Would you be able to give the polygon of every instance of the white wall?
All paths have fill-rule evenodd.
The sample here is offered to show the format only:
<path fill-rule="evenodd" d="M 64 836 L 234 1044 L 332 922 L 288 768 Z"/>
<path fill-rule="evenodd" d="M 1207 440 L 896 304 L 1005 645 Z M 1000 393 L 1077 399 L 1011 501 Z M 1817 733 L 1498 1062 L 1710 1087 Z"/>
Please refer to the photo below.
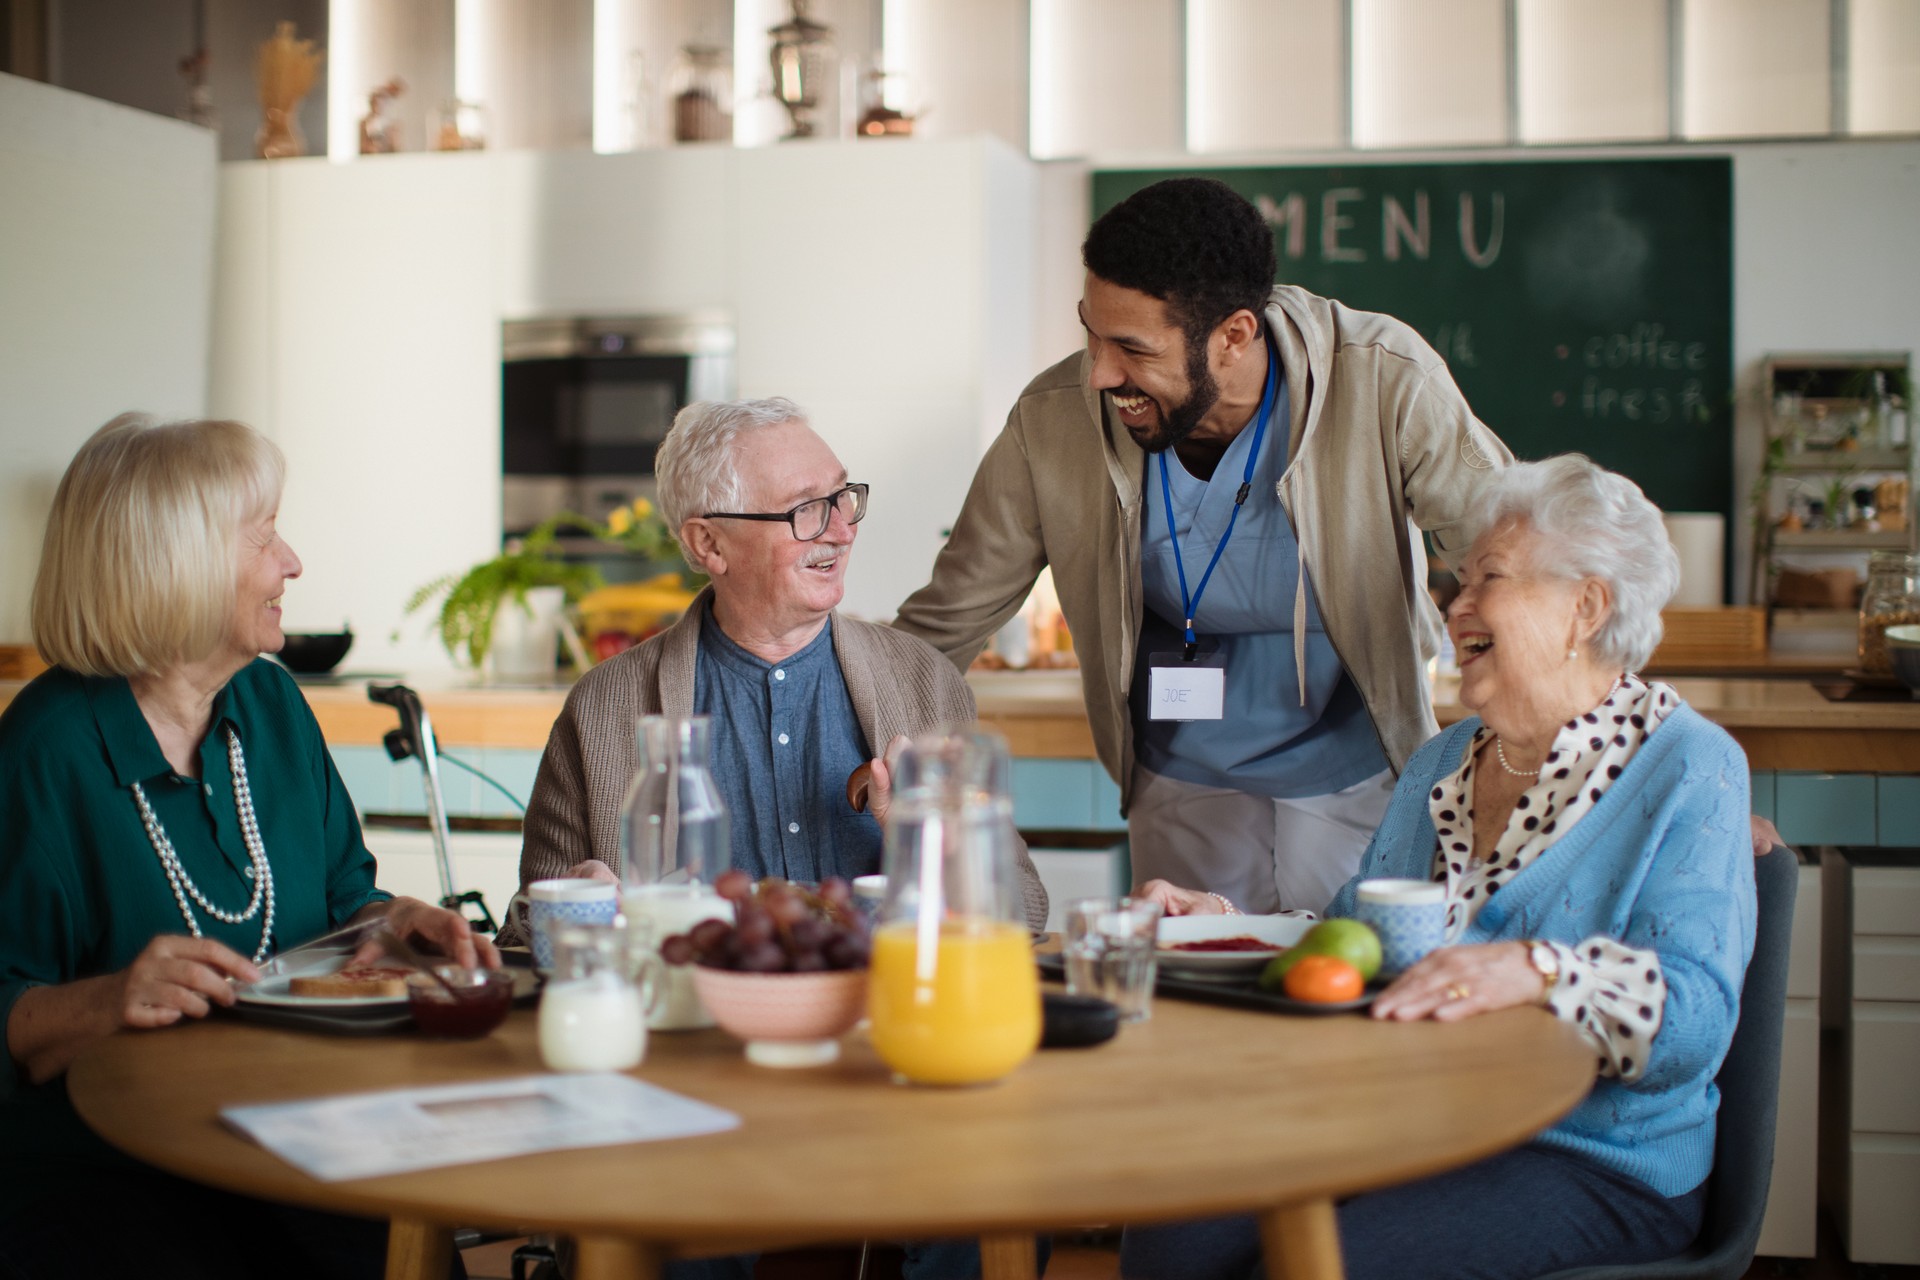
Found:
<path fill-rule="evenodd" d="M 139 408 L 170 416 L 201 416 L 205 410 L 214 214 L 215 137 L 212 132 L 26 80 L 0 76 L 0 362 L 0 643 L 28 641 L 28 602 L 53 489 L 76 448 L 100 425 L 122 411 Z"/>
<path fill-rule="evenodd" d="M 447 664 L 422 615 L 403 624 L 402 605 L 417 586 L 493 554 L 500 539 L 499 323 L 536 315 L 722 312 L 736 323 L 739 394 L 794 396 L 857 477 L 875 485 L 844 607 L 882 619 L 924 581 L 986 437 L 1034 369 L 1033 253 L 1038 195 L 1033 165 L 994 139 L 895 146 L 856 141 L 791 144 L 763 149 L 680 148 L 615 155 L 506 153 L 382 157 L 346 166 L 310 160 L 222 168 L 219 314 L 211 397 L 217 410 L 257 423 L 283 444 L 291 467 L 281 527 L 306 560 L 307 576 L 287 592 L 288 626 L 306 630 L 351 621 L 359 637 L 349 667 L 407 671 Z"/>

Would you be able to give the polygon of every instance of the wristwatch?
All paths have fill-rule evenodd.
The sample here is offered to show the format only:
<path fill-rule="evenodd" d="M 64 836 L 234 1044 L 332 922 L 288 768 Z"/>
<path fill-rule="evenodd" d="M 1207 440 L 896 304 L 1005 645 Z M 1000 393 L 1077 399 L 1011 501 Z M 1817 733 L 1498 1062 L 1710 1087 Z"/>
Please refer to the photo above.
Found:
<path fill-rule="evenodd" d="M 1544 983 L 1539 1003 L 1545 1004 L 1556 985 L 1559 974 L 1558 956 L 1551 946 L 1541 941 L 1533 941 L 1528 944 L 1528 960 L 1531 966 L 1541 977 Z"/>

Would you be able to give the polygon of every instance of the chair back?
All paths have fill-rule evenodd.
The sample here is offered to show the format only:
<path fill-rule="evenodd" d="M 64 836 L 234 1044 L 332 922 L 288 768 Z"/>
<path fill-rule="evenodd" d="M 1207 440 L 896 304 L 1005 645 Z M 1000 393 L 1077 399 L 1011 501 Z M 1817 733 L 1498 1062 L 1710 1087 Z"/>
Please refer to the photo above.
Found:
<path fill-rule="evenodd" d="M 1556 1272 L 1539 1280 L 1741 1280 L 1751 1265 L 1765 1213 L 1772 1170 L 1791 929 L 1798 882 L 1798 860 L 1792 849 L 1777 845 L 1755 861 L 1757 915 L 1754 951 L 1745 976 L 1736 1031 L 1716 1078 L 1721 1097 L 1716 1122 L 1716 1146 L 1701 1234 L 1685 1253 L 1659 1263 L 1628 1266 L 1583 1266 Z"/>
<path fill-rule="evenodd" d="M 1722 1273 L 1736 1279 L 1750 1267 L 1765 1213 L 1773 1161 L 1791 932 L 1798 879 L 1798 861 L 1792 849 L 1777 845 L 1756 861 L 1757 919 L 1754 951 L 1744 981 L 1739 1018 L 1732 1044 L 1716 1078 L 1721 1095 L 1717 1121 L 1716 1152 L 1701 1240 L 1710 1257 L 1724 1257 L 1732 1268 Z"/>

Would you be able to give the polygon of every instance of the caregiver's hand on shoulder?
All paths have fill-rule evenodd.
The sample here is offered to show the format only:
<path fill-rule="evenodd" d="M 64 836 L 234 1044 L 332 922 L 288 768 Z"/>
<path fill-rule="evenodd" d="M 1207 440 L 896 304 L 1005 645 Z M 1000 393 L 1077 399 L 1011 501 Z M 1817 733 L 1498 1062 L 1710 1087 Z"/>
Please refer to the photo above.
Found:
<path fill-rule="evenodd" d="M 1432 952 L 1399 977 L 1376 1000 L 1370 1010 L 1375 1019 L 1452 1021 L 1496 1010 L 1539 1003 L 1544 991 L 1544 980 L 1528 959 L 1528 944 L 1521 942 L 1451 946 Z"/>

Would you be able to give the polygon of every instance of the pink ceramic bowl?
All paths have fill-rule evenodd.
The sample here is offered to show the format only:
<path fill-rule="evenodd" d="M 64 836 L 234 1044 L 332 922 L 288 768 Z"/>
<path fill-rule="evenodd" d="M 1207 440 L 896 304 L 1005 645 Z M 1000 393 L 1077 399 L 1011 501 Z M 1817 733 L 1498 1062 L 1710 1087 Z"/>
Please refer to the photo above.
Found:
<path fill-rule="evenodd" d="M 701 1000 L 720 1027 L 747 1043 L 747 1058 L 758 1065 L 787 1067 L 821 1065 L 838 1059 L 838 1039 L 857 1024 L 866 1012 L 868 975 L 865 969 L 809 973 L 749 973 L 714 969 L 696 964 L 693 968 L 694 987 Z"/>

